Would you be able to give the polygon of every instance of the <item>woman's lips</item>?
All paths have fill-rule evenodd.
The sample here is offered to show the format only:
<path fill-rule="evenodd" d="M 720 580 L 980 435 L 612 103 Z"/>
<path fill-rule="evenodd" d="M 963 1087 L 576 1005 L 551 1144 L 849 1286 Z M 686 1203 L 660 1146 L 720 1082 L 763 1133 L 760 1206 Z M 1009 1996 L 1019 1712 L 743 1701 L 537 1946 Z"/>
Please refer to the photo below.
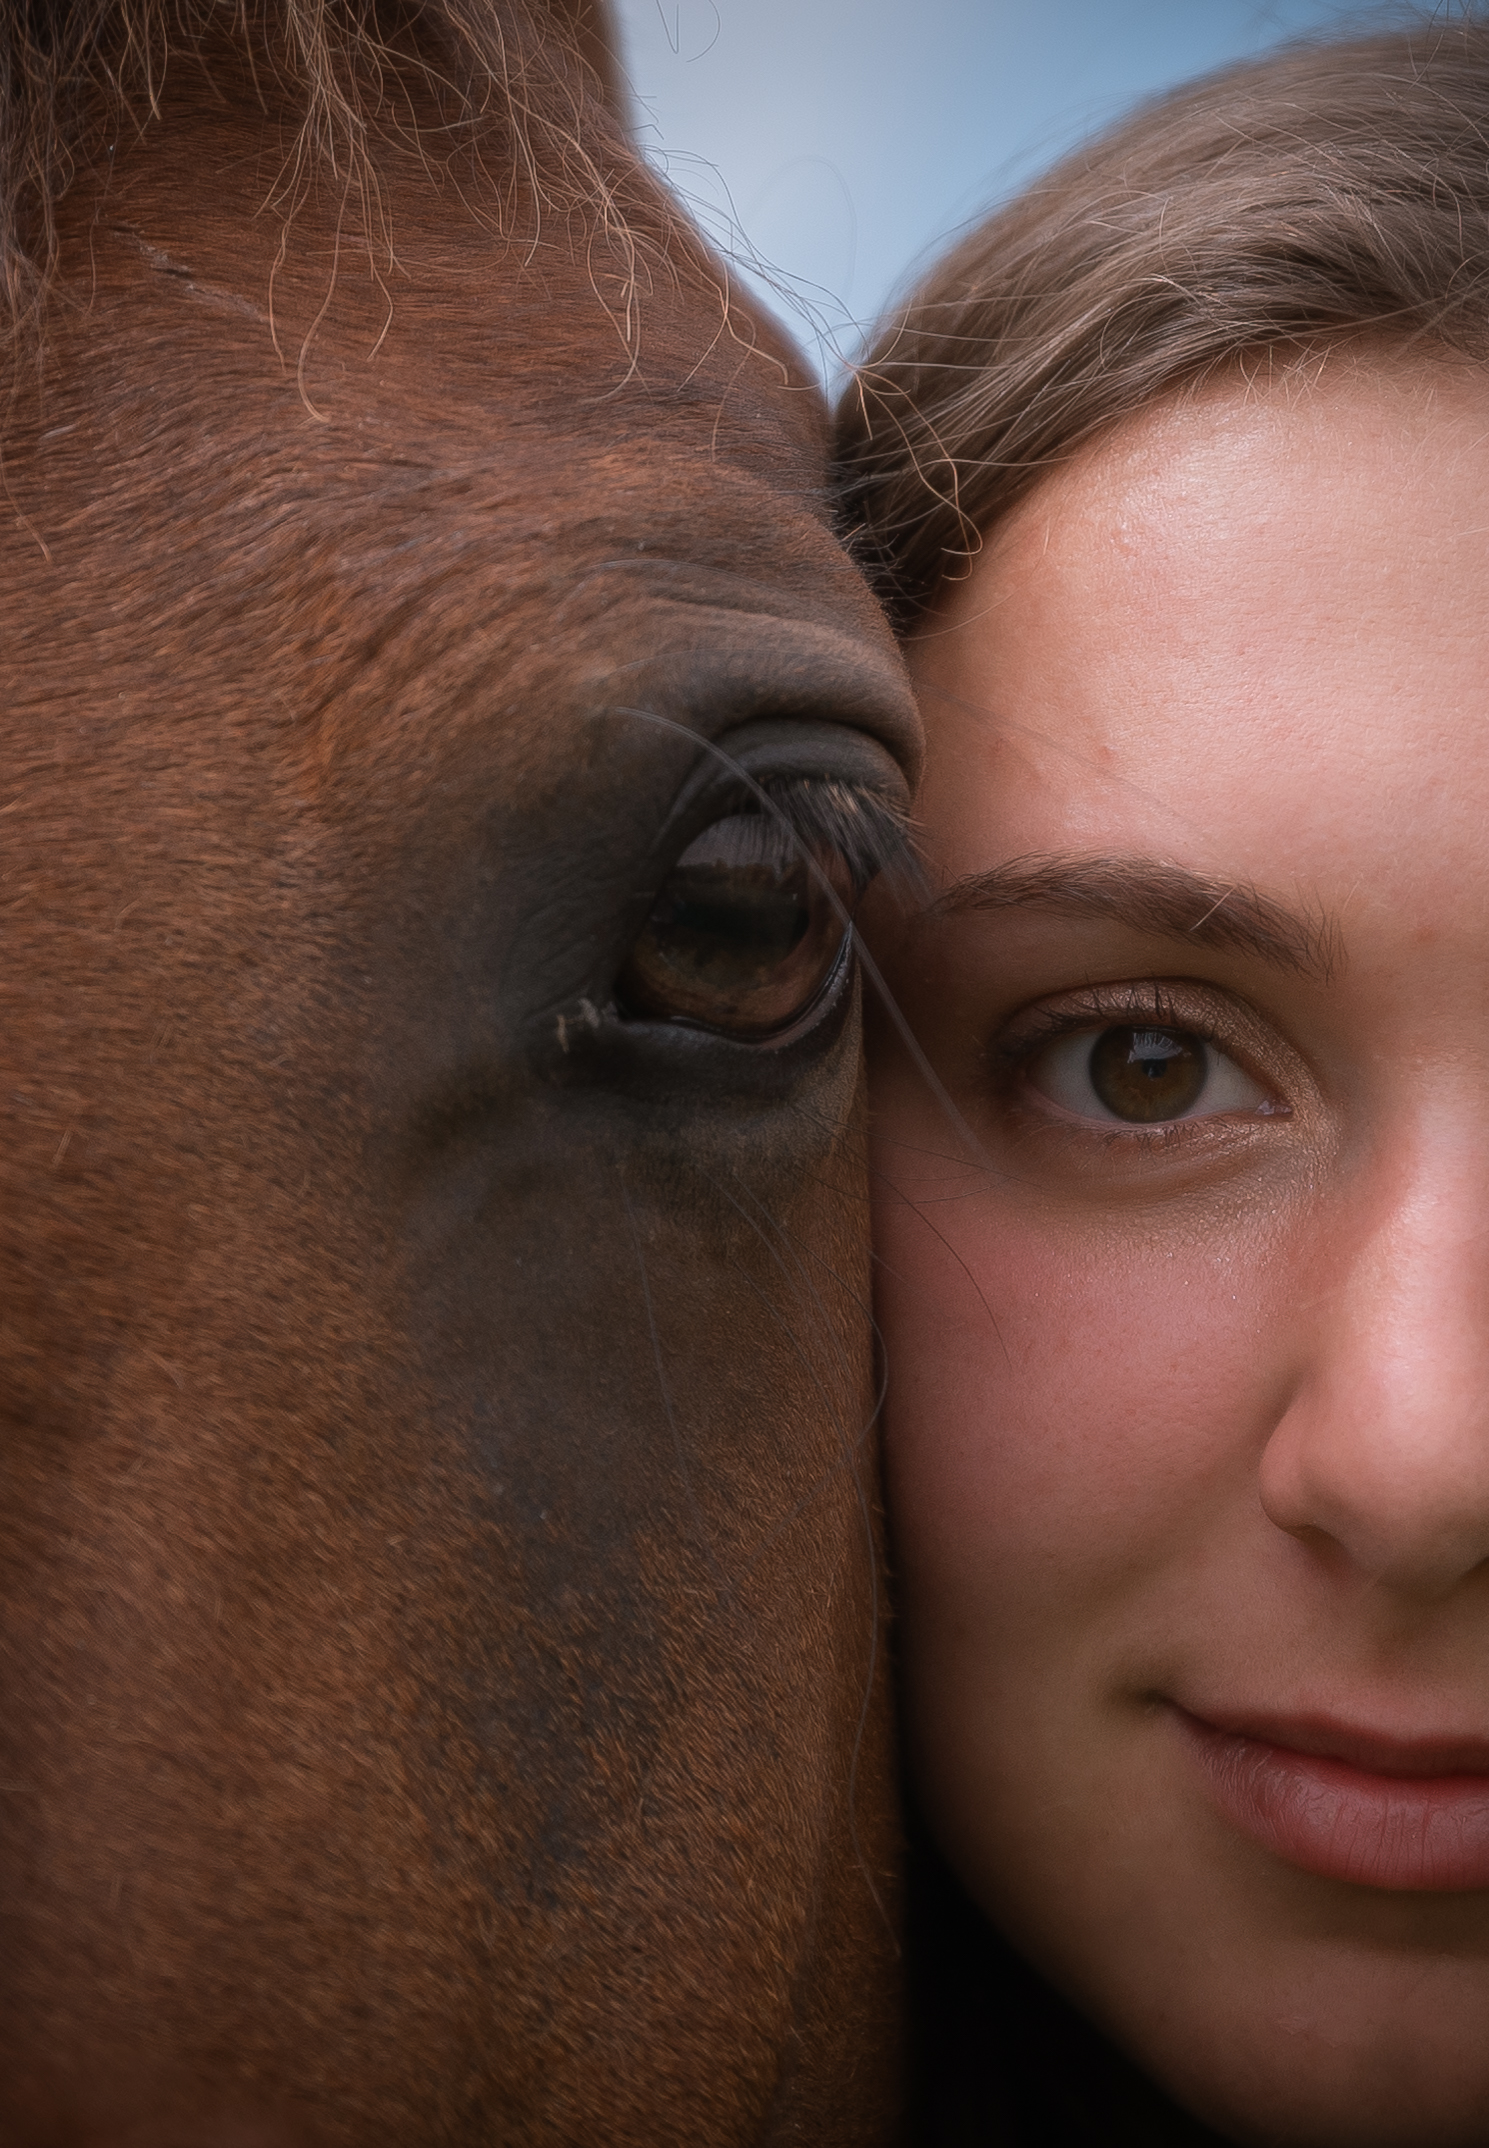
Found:
<path fill-rule="evenodd" d="M 1298 1868 L 1326 1877 L 1394 1891 L 1457 1891 L 1489 1888 L 1489 1743 L 1451 1739 L 1406 1741 L 1315 1721 L 1214 1719 L 1176 1707 L 1174 1713 L 1201 1768 L 1212 1803 L 1235 1828 Z"/>

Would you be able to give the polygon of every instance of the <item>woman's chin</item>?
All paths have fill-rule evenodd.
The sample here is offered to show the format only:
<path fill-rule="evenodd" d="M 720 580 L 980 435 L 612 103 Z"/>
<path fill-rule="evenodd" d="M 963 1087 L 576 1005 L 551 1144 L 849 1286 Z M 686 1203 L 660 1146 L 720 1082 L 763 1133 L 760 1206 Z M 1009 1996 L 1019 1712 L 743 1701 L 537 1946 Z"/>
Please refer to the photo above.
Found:
<path fill-rule="evenodd" d="M 1477 1856 L 1477 1784 L 1427 1776 L 1380 1780 L 1327 1756 L 1269 1752 L 1168 1710 L 1149 1711 L 1132 1744 L 1091 1765 L 1083 1813 L 1064 1805 L 1062 1831 L 1024 1833 L 1016 1861 L 992 1845 L 1007 1829 L 980 1831 L 993 1861 L 981 1866 L 969 1830 L 961 1830 L 959 1863 L 997 1924 L 1183 2108 L 1245 2148 L 1484 2148 L 1489 2138 L 1489 1891 L 1462 1885 Z"/>
<path fill-rule="evenodd" d="M 1463 2033 L 1456 2034 L 1399 1991 L 1379 2004 L 1367 1966 L 1346 1961 L 1319 1964 L 1313 1980 L 1280 1977 L 1234 1993 L 1235 2007 L 1228 2021 L 1218 2024 L 1213 2007 L 1172 2006 L 1161 2018 L 1120 2024 L 1121 2040 L 1138 2063 L 1177 2103 L 1239 2148 L 1484 2148 L 1489 2097 L 1489 2056 L 1481 2046 L 1487 1988 L 1456 2009 Z"/>

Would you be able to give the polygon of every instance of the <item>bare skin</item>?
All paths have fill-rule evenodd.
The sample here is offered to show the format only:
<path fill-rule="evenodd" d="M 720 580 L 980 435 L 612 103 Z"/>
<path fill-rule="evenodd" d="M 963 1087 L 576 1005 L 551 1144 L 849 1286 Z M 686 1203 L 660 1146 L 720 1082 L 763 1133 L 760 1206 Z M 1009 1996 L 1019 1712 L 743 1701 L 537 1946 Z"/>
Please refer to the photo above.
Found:
<path fill-rule="evenodd" d="M 880 959 L 965 1128 L 886 1033 L 874 1088 L 881 1310 L 891 1371 L 889 1448 L 913 1741 L 926 1808 L 957 1869 L 998 1924 L 1186 2105 L 1236 2142 L 1308 2148 L 1469 2148 L 1489 2135 L 1489 1875 L 1483 1868 L 1489 1761 L 1489 907 L 1488 382 L 1475 368 L 1335 361 L 1159 406 L 1088 450 L 1017 509 L 919 636 L 912 659 L 931 744 L 923 813 L 939 902 L 922 913 L 877 906 Z M 1229 1766 L 1272 1771 L 1248 1805 Z"/>

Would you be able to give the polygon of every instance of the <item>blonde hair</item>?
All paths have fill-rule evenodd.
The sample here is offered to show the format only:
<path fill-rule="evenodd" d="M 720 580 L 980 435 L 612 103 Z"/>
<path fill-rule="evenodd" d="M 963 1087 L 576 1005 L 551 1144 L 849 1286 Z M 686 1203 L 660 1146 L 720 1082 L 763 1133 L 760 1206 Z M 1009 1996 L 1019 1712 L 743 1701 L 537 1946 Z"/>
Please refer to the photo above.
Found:
<path fill-rule="evenodd" d="M 1299 46 L 1201 81 L 1157 102 L 1064 161 L 945 256 L 881 333 L 839 406 L 839 476 L 849 524 L 903 626 L 911 624 L 979 547 L 982 533 L 1083 442 L 1162 395 L 1254 354 L 1367 333 L 1482 356 L 1489 352 L 1489 21 L 1478 18 L 1343 42 Z"/>

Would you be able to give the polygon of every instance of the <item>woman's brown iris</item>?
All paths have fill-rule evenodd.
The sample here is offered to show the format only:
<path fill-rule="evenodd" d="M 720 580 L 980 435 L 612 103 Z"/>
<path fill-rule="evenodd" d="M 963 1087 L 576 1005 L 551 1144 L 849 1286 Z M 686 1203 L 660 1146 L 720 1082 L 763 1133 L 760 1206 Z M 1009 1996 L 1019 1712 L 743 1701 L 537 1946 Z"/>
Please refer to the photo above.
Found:
<path fill-rule="evenodd" d="M 1123 1026 L 1107 1029 L 1095 1041 L 1089 1063 L 1089 1079 L 1096 1094 L 1111 1113 L 1130 1122 L 1158 1122 L 1182 1117 L 1194 1107 L 1204 1090 L 1209 1073 L 1208 1054 L 1203 1040 L 1183 1031 Z"/>
<path fill-rule="evenodd" d="M 627 1012 L 695 1024 L 747 1039 L 765 1038 L 789 1026 L 807 1011 L 834 972 L 843 949 L 855 889 L 847 862 L 831 851 L 807 852 L 798 838 L 766 812 L 735 814 L 715 822 L 688 847 L 668 878 L 619 979 L 619 997 Z"/>

